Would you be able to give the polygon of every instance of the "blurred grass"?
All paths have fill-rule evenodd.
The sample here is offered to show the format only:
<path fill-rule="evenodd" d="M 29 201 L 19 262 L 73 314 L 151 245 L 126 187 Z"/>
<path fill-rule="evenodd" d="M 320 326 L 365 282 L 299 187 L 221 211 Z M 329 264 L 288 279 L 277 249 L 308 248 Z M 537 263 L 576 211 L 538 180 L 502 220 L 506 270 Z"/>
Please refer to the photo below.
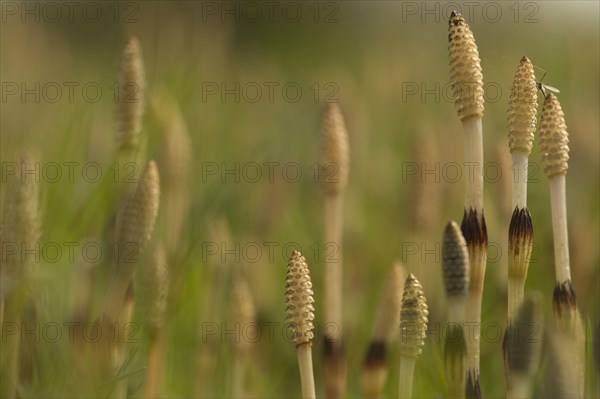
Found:
<path fill-rule="evenodd" d="M 366 348 L 379 291 L 392 260 L 399 257 L 421 279 L 431 304 L 431 322 L 445 321 L 439 259 L 433 253 L 447 219 L 461 219 L 464 181 L 432 181 L 433 175 L 424 176 L 436 191 L 428 206 L 441 216 L 433 226 L 413 220 L 415 192 L 422 189 L 418 176 L 403 176 L 403 164 L 424 161 L 428 168 L 462 162 L 462 130 L 452 103 L 443 90 L 448 83 L 446 16 L 406 16 L 400 2 L 339 2 L 338 22 L 325 25 L 304 17 L 299 23 L 221 21 L 216 17 L 202 24 L 201 2 L 139 2 L 138 23 L 116 24 L 104 18 L 100 23 L 23 23 L 16 17 L 1 23 L 1 82 L 97 82 L 104 91 L 98 103 L 84 101 L 80 92 L 73 102 L 3 100 L 0 121 L 2 162 L 12 162 L 20 149 L 34 148 L 45 162 L 98 162 L 106 174 L 113 157 L 114 103 L 111 96 L 121 49 L 128 35 L 135 34 L 143 46 L 149 93 L 164 86 L 176 96 L 192 137 L 194 168 L 191 187 L 192 207 L 179 259 L 183 282 L 171 305 L 165 387 L 165 396 L 193 396 L 196 381 L 207 384 L 207 396 L 228 396 L 232 345 L 230 334 L 218 348 L 217 372 L 210 376 L 196 376 L 196 356 L 201 347 L 201 325 L 207 304 L 202 294 L 212 283 L 201 244 L 211 240 L 210 221 L 223 217 L 229 222 L 234 243 L 297 242 L 308 256 L 314 282 L 318 320 L 321 314 L 323 292 L 320 260 L 312 260 L 311 245 L 322 242 L 322 200 L 319 186 L 313 181 L 310 166 L 317 161 L 319 119 L 326 83 L 334 82 L 351 136 L 351 172 L 345 211 L 345 316 L 349 366 L 349 396 L 359 396 L 358 369 Z M 571 155 L 567 195 L 573 278 L 583 316 L 598 320 L 599 252 L 599 75 L 598 2 L 537 2 L 537 23 L 515 23 L 507 3 L 499 3 L 504 14 L 497 24 L 484 20 L 480 9 L 469 22 L 479 45 L 485 83 L 501 90 L 497 101 L 486 101 L 484 140 L 486 160 L 495 161 L 498 148 L 506 150 L 506 111 L 511 81 L 520 56 L 527 55 L 535 65 L 547 71 L 546 82 L 558 88 L 570 135 Z M 102 237 L 111 214 L 111 187 L 77 180 L 73 182 L 42 182 L 44 218 L 42 242 L 80 241 L 92 237 Z M 501 252 L 489 260 L 484 291 L 483 323 L 505 324 L 505 244 L 509 218 L 510 192 L 505 190 L 508 170 L 504 169 L 501 181 L 486 183 L 485 206 L 490 239 Z M 529 206 L 533 216 L 536 246 L 525 289 L 544 293 L 547 316 L 551 316 L 550 300 L 554 282 L 552 239 L 548 182 L 539 165 L 540 156 L 537 144 L 530 158 L 534 165 L 529 186 Z M 279 332 L 255 345 L 248 393 L 258 397 L 294 397 L 300 392 L 294 349 Z M 263 255 L 257 263 L 245 264 L 262 320 L 284 324 L 283 286 L 286 260 L 279 245 L 272 260 Z M 296 82 L 304 92 L 295 104 L 276 94 L 274 101 L 222 101 L 215 95 L 203 101 L 203 83 L 246 84 L 250 82 Z M 258 183 L 202 176 L 208 162 L 244 165 L 249 162 L 300 163 L 303 175 L 297 183 L 284 182 L 279 169 L 273 184 L 264 176 Z M 415 392 L 419 397 L 442 397 L 444 388 L 440 343 L 431 335 L 416 369 Z M 48 293 L 46 321 L 67 320 L 65 276 L 77 265 L 66 262 L 55 264 L 42 260 L 43 286 Z M 60 364 L 66 364 L 55 344 L 42 344 L 38 380 L 26 391 L 33 396 L 62 396 Z M 485 396 L 494 397 L 504 394 L 501 340 L 482 340 L 482 388 Z M 148 158 L 154 157 L 162 130 L 148 108 L 144 132 L 149 136 Z M 425 136 L 432 137 L 439 159 L 417 159 L 414 149 Z M 397 353 L 391 353 L 386 396 L 396 396 Z M 320 340 L 314 346 L 317 391 L 321 389 Z M 435 94 L 406 96 L 407 83 L 434 90 Z M 133 360 L 132 371 L 144 365 L 144 334 L 140 331 L 140 352 Z M 143 372 L 131 377 L 131 387 L 143 382 Z M 310 86 L 319 82 L 319 101 L 315 101 Z M 414 242 L 420 250 L 415 256 L 404 252 Z M 231 268 L 237 265 L 229 256 L 221 267 Z M 105 199 L 88 204 L 92 193 Z"/>

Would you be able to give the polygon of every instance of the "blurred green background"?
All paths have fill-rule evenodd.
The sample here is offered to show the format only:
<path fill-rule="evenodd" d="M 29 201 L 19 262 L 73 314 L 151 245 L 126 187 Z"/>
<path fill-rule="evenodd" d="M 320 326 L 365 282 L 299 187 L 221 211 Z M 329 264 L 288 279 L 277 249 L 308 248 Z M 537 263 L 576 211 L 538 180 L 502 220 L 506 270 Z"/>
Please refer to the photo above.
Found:
<path fill-rule="evenodd" d="M 202 324 L 227 320 L 230 276 L 242 269 L 250 283 L 260 322 L 284 324 L 284 286 L 287 243 L 297 243 L 307 257 L 315 288 L 317 322 L 322 317 L 323 197 L 312 170 L 318 159 L 320 118 L 324 101 L 339 100 L 350 134 L 351 168 L 345 208 L 344 247 L 345 335 L 349 362 L 348 397 L 360 396 L 359 377 L 380 292 L 393 259 L 400 259 L 422 282 L 429 301 L 431 324 L 445 321 L 439 250 L 442 228 L 449 219 L 461 221 L 465 177 L 456 178 L 449 168 L 450 162 L 463 163 L 462 129 L 449 94 L 447 43 L 447 18 L 453 7 L 444 2 L 405 2 L 375 1 L 268 3 L 146 1 L 78 3 L 71 16 L 62 2 L 60 19 L 42 3 L 3 2 L 0 72 L 2 81 L 1 162 L 13 162 L 21 149 L 35 150 L 42 163 L 95 162 L 108 168 L 114 153 L 114 86 L 122 49 L 129 35 L 138 36 L 143 50 L 149 98 L 163 90 L 171 93 L 180 108 L 191 137 L 193 160 L 190 188 L 190 212 L 177 259 L 178 284 L 170 305 L 164 397 L 229 396 L 234 335 L 222 335 L 213 353 L 216 366 L 209 375 L 198 375 L 197 360 L 204 348 Z M 485 209 L 490 243 L 482 321 L 503 326 L 506 320 L 506 240 L 510 215 L 511 176 L 506 123 L 510 86 L 520 58 L 526 54 L 538 68 L 535 75 L 558 89 L 570 136 L 570 154 L 567 193 L 571 266 L 581 312 L 595 324 L 598 319 L 599 266 L 599 4 L 595 2 L 455 2 L 467 19 L 478 44 L 486 87 L 484 126 L 485 160 L 490 163 L 485 189 Z M 76 178 L 74 182 L 42 180 L 42 242 L 78 241 L 102 237 L 113 211 L 109 201 L 90 201 L 90 197 L 113 189 Z M 533 216 L 536 243 L 525 290 L 539 290 L 545 298 L 547 319 L 551 321 L 554 269 L 548 181 L 541 168 L 537 144 L 530 157 L 529 207 Z M 295 397 L 300 391 L 294 348 L 275 327 L 275 337 L 252 345 L 248 386 L 250 397 Z M 440 328 L 431 334 L 416 368 L 415 397 L 441 397 L 445 393 Z M 67 320 L 69 278 L 77 262 L 46 263 L 43 258 L 38 268 L 43 271 L 48 320 Z M 482 392 L 487 398 L 505 395 L 501 339 L 482 337 Z M 62 359 L 52 356 L 63 346 L 47 344 L 39 365 L 39 379 L 26 391 L 35 396 L 61 396 L 65 390 Z M 271 182 L 265 166 L 257 182 L 241 172 L 251 162 L 297 163 L 303 175 L 292 182 L 278 166 Z M 256 243 L 264 250 L 256 262 L 254 256 L 206 255 L 206 243 L 227 242 L 228 249 Z M 144 133 L 148 138 L 147 159 L 155 158 L 163 131 L 150 106 L 145 114 Z M 395 346 L 390 355 L 386 396 L 396 396 L 398 355 Z M 313 351 L 318 394 L 322 395 L 321 342 L 317 339 Z M 139 332 L 139 351 L 130 370 L 144 367 L 144 331 Z M 129 385 L 133 396 L 139 395 L 144 371 L 133 374 Z M 214 225 L 226 225 L 230 236 L 219 242 Z M 216 276 L 224 281 L 220 297 L 213 297 Z M 222 171 L 239 165 L 239 182 Z M 53 81 L 64 89 L 56 102 L 50 86 Z M 64 82 L 78 82 L 71 102 Z M 100 96 L 82 90 L 85 85 L 102 88 Z M 270 260 L 266 242 L 278 243 Z M 23 83 L 39 95 L 22 93 Z M 218 174 L 207 173 L 216 163 Z M 270 99 L 268 85 L 275 87 Z"/>

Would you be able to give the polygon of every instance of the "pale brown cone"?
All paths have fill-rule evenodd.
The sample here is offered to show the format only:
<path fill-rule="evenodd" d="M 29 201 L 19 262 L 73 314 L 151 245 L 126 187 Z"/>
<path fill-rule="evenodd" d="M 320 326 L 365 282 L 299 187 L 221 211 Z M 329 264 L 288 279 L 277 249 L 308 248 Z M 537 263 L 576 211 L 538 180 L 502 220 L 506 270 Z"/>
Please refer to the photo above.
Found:
<path fill-rule="evenodd" d="M 537 119 L 537 86 L 533 66 L 528 58 L 523 55 L 514 78 L 510 96 L 508 110 L 509 146 L 511 153 L 515 150 L 520 150 L 530 154 L 532 149 Z"/>
<path fill-rule="evenodd" d="M 328 103 L 325 108 L 322 122 L 321 139 L 321 153 L 319 179 L 327 195 L 328 194 L 337 194 L 344 191 L 347 184 L 349 171 L 349 148 L 348 135 L 342 113 L 337 103 Z"/>
<path fill-rule="evenodd" d="M 541 116 L 540 131 L 540 145 L 542 156 L 542 163 L 544 168 L 544 172 L 550 177 L 556 174 L 566 173 L 568 169 L 569 151 L 569 139 L 563 111 L 557 98 L 553 94 L 549 94 L 545 99 Z"/>
<path fill-rule="evenodd" d="M 119 228 L 118 242 L 120 247 L 119 250 L 119 261 L 122 261 L 121 256 L 125 256 L 129 249 L 134 250 L 137 255 L 141 254 L 149 240 L 153 230 L 159 206 L 160 196 L 160 183 L 157 165 L 154 161 L 150 161 L 145 169 L 133 194 L 128 198 L 121 221 Z"/>
<path fill-rule="evenodd" d="M 400 351 L 401 355 L 415 357 L 420 356 L 425 342 L 428 319 L 428 309 L 423 289 L 420 283 L 413 274 L 410 273 L 405 283 L 401 307 L 401 316 Z"/>
<path fill-rule="evenodd" d="M 458 115 L 461 120 L 474 116 L 482 117 L 484 110 L 484 95 L 482 69 L 477 47 L 473 34 L 461 14 L 453 10 L 449 22 L 449 55 L 450 81 L 452 85 L 454 99 Z"/>
<path fill-rule="evenodd" d="M 310 343 L 314 336 L 313 330 L 314 310 L 314 304 L 312 285 L 308 267 L 305 258 L 297 251 L 293 251 L 287 267 L 286 284 L 286 303 L 287 321 L 292 329 L 294 342 L 298 345 L 305 343 Z"/>
<path fill-rule="evenodd" d="M 142 121 L 145 104 L 145 72 L 140 43 L 137 38 L 132 36 L 128 41 L 123 51 L 119 70 L 118 85 L 118 94 L 115 99 L 117 103 L 116 118 L 116 142 L 118 148 L 134 148 L 138 146 L 140 142 L 140 135 L 142 128 Z"/>

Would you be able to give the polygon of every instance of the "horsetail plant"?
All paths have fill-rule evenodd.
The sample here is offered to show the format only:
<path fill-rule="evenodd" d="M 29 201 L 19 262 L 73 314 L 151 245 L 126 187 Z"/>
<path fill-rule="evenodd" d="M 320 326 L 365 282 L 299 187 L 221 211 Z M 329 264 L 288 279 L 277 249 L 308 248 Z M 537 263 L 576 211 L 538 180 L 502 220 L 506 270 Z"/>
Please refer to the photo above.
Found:
<path fill-rule="evenodd" d="M 346 367 L 345 352 L 343 344 L 342 291 L 343 280 L 342 241 L 343 219 L 343 195 L 347 184 L 349 169 L 349 150 L 348 135 L 343 116 L 337 103 L 328 103 L 324 111 L 321 132 L 321 142 L 320 179 L 325 195 L 325 245 L 335 245 L 337 257 L 331 261 L 325 260 L 325 301 L 324 312 L 325 324 L 333 326 L 330 330 L 336 333 L 326 334 L 324 338 L 324 364 L 326 396 L 332 398 L 340 398 L 344 396 L 346 380 Z"/>
<path fill-rule="evenodd" d="M 527 191 L 528 157 L 532 150 L 537 117 L 537 86 L 533 66 L 525 55 L 520 61 L 511 89 L 508 111 L 509 146 L 512 157 L 513 182 L 512 193 L 512 206 L 513 212 L 509 228 L 508 241 L 509 245 L 508 268 L 508 310 L 509 324 L 523 300 L 524 287 L 532 251 L 533 229 L 531 215 L 527 207 Z"/>
<path fill-rule="evenodd" d="M 389 273 L 389 276 L 384 287 L 376 314 L 371 337 L 371 341 L 362 366 L 362 388 L 364 396 L 370 398 L 377 398 L 381 396 L 387 375 L 386 356 L 389 344 L 397 337 L 400 320 L 402 293 L 406 273 L 403 265 L 399 262 L 394 262 Z"/>
<path fill-rule="evenodd" d="M 473 166 L 473 174 L 466 184 L 464 217 L 460 226 L 466 241 L 470 260 L 470 286 L 466 312 L 466 321 L 480 327 L 481 319 L 481 307 L 487 258 L 488 237 L 483 207 L 483 145 L 482 122 L 484 107 L 482 72 L 479 55 L 473 34 L 461 14 L 453 10 L 449 22 L 449 55 L 450 77 L 457 113 L 462 123 L 465 137 L 465 164 Z M 480 329 L 476 328 L 472 339 L 467 341 L 467 398 L 481 398 L 481 393 L 479 381 L 480 347 Z"/>
<path fill-rule="evenodd" d="M 465 308 L 469 287 L 470 271 L 469 256 L 466 242 L 457 223 L 451 220 L 446 226 L 443 236 L 442 259 L 442 268 L 444 284 L 448 306 L 448 330 L 446 337 L 444 353 L 446 382 L 448 390 L 448 396 L 454 398 L 463 398 L 465 394 L 465 375 L 467 350 L 464 332 L 462 327 L 465 320 Z"/>
<path fill-rule="evenodd" d="M 566 177 L 569 157 L 568 134 L 563 112 L 557 97 L 551 93 L 545 96 L 540 125 L 540 147 L 542 155 L 542 163 L 550 184 L 551 204 L 556 280 L 553 296 L 553 304 L 555 319 L 564 326 L 574 339 L 576 344 L 576 349 L 579 394 L 583 397 L 584 383 L 584 334 L 583 323 L 578 311 L 575 290 L 571 278 L 568 237 L 566 198 Z"/>
<path fill-rule="evenodd" d="M 417 359 L 421 354 L 425 342 L 428 318 L 428 309 L 423 289 L 420 283 L 413 274 L 409 274 L 405 282 L 401 305 L 400 320 L 400 359 L 399 382 L 398 398 L 411 398 L 415 364 Z"/>
<path fill-rule="evenodd" d="M 513 340 L 509 335 L 519 327 L 513 325 L 516 314 L 523 300 L 525 283 L 532 251 L 533 229 L 531 215 L 527 207 L 527 192 L 528 158 L 532 148 L 537 118 L 537 86 L 533 66 L 525 55 L 521 59 L 514 78 L 510 96 L 508 110 L 509 148 L 511 153 L 513 174 L 512 187 L 512 206 L 513 212 L 509 226 L 508 243 L 508 327 L 505 333 L 505 342 Z M 512 378 L 511 355 L 505 351 L 513 349 L 516 345 L 504 345 L 505 371 L 510 394 L 511 388 L 519 393 L 527 390 L 527 380 L 523 381 L 523 376 L 518 375 Z"/>
<path fill-rule="evenodd" d="M 145 70 L 140 42 L 135 36 L 130 36 L 122 52 L 115 95 L 116 108 L 115 115 L 115 142 L 117 151 L 115 155 L 118 172 L 127 171 L 132 165 L 134 173 L 130 177 L 136 179 L 140 178 L 139 170 L 145 162 L 145 138 L 142 134 L 142 125 L 145 106 Z M 118 179 L 116 189 L 116 198 L 113 222 L 117 229 L 125 211 L 126 202 L 135 189 L 135 185 L 127 184 L 125 179 Z M 110 231 L 115 231 L 112 227 Z"/>
<path fill-rule="evenodd" d="M 305 259 L 300 252 L 294 250 L 292 254 L 287 267 L 286 282 L 286 305 L 287 321 L 291 329 L 292 334 L 292 338 L 296 345 L 301 382 L 303 399 L 313 399 L 316 397 L 312 362 L 312 355 L 311 348 L 314 335 L 313 331 L 314 309 L 314 304 L 312 285 L 308 267 Z"/>
<path fill-rule="evenodd" d="M 569 149 L 568 144 L 569 140 L 563 112 L 558 100 L 552 93 L 545 97 L 541 118 L 540 129 L 540 146 L 544 171 L 548 177 L 550 185 L 554 247 L 556 284 L 553 297 L 555 315 L 559 318 L 575 312 L 577 307 L 575 292 L 571 278 L 568 239 L 566 200 L 566 174 L 568 169 Z"/>
<path fill-rule="evenodd" d="M 526 297 L 521 303 L 508 326 L 503 343 L 504 358 L 507 378 L 507 398 L 531 398 L 535 373 L 539 369 L 542 341 L 543 312 L 540 295 L 535 292 Z"/>

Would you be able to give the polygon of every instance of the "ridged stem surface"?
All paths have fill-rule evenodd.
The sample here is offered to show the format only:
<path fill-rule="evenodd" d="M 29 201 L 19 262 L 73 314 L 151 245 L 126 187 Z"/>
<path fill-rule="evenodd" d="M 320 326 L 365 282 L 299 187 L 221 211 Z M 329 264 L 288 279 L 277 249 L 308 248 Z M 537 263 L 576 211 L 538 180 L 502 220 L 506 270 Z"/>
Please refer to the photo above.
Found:
<path fill-rule="evenodd" d="M 304 343 L 297 346 L 297 354 L 300 372 L 302 392 L 302 399 L 312 399 L 316 398 L 313 370 L 312 360 L 311 343 Z"/>
<path fill-rule="evenodd" d="M 518 277 L 509 277 L 508 282 L 508 320 L 514 320 L 515 315 L 518 310 L 520 305 L 523 301 L 524 295 L 524 287 L 525 279 Z"/>
<path fill-rule="evenodd" d="M 512 211 L 517 207 L 521 209 L 527 207 L 527 192 L 528 170 L 528 154 L 521 150 L 514 150 L 512 153 L 512 170 L 513 174 L 512 191 Z"/>
<path fill-rule="evenodd" d="M 480 356 L 480 340 L 481 318 L 482 290 L 470 290 L 469 292 L 466 310 L 466 322 L 469 323 L 467 326 L 466 338 L 467 342 L 467 369 L 472 370 L 479 372 Z"/>
<path fill-rule="evenodd" d="M 400 367 L 399 388 L 398 399 L 408 398 L 412 398 L 412 394 L 414 371 L 416 362 L 416 358 L 411 356 L 407 356 L 401 355 L 400 360 Z"/>
<path fill-rule="evenodd" d="M 557 174 L 550 177 L 551 204 L 552 212 L 552 220 L 554 244 L 555 269 L 556 275 L 556 281 L 560 283 L 571 279 L 568 240 L 567 218 L 566 199 L 566 174 Z"/>
<path fill-rule="evenodd" d="M 343 219 L 343 191 L 325 194 L 325 242 L 324 251 L 326 255 L 324 260 L 325 274 L 325 307 L 324 312 L 325 328 L 327 332 L 325 339 L 329 342 L 325 342 L 324 365 L 326 395 L 331 398 L 343 398 L 346 382 L 346 368 L 343 341 L 343 308 L 342 304 L 343 292 L 343 261 L 342 257 L 343 247 L 342 241 Z"/>
<path fill-rule="evenodd" d="M 481 116 L 473 116 L 463 120 L 463 128 L 465 136 L 464 140 L 465 162 L 465 177 L 466 181 L 465 204 L 466 209 L 472 208 L 479 213 L 483 208 L 483 170 L 484 166 L 483 161 L 483 147 L 482 124 Z"/>
<path fill-rule="evenodd" d="M 461 325 L 464 323 L 465 315 L 466 297 L 458 296 L 453 297 L 447 297 L 447 305 L 448 323 L 455 323 Z"/>
<path fill-rule="evenodd" d="M 325 227 L 325 245 L 324 250 L 327 255 L 324 260 L 325 264 L 325 309 L 324 314 L 326 323 L 333 323 L 335 330 L 337 334 L 335 338 L 340 338 L 342 335 L 342 281 L 343 277 L 342 262 L 342 232 L 343 200 L 342 196 L 338 194 L 325 196 L 325 212 L 326 216 Z M 329 246 L 334 245 L 333 249 Z"/>

